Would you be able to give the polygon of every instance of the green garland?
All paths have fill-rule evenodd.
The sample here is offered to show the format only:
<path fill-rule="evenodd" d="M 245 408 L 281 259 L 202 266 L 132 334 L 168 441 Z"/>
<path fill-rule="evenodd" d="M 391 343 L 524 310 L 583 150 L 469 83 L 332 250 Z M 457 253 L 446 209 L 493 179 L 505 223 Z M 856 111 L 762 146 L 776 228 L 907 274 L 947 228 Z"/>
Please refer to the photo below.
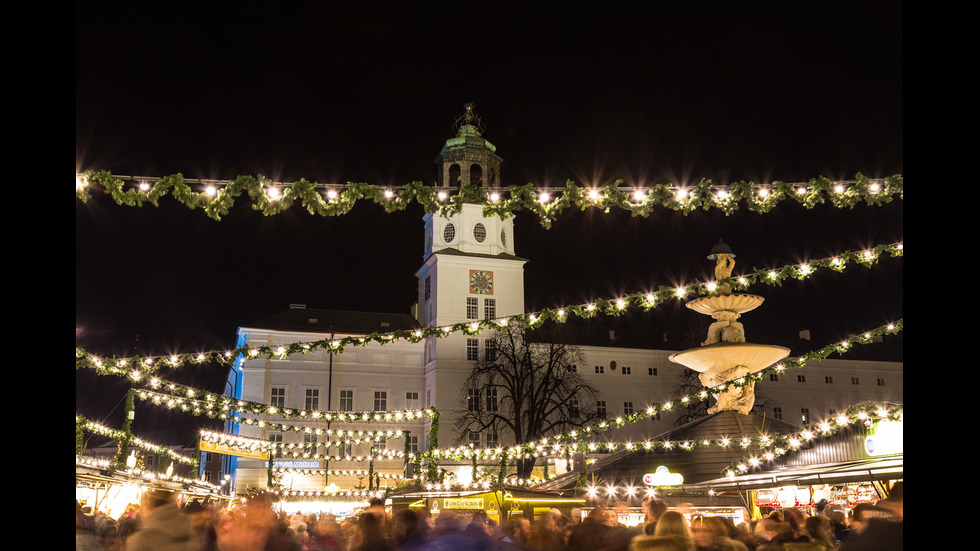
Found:
<path fill-rule="evenodd" d="M 116 463 L 119 468 L 126 468 L 126 460 L 128 453 L 129 444 L 133 437 L 132 430 L 132 420 L 134 412 L 135 393 L 135 389 L 130 389 L 127 393 L 123 426 L 122 431 L 122 436 L 119 440 L 119 444 L 117 450 Z"/>
<path fill-rule="evenodd" d="M 203 209 L 209 218 L 217 220 L 228 214 L 240 196 L 248 196 L 254 209 L 268 215 L 278 214 L 298 204 L 312 215 L 337 216 L 346 214 L 360 201 L 369 201 L 383 206 L 386 212 L 401 211 L 414 202 L 420 204 L 425 212 L 449 215 L 459 212 L 463 203 L 483 204 L 485 214 L 505 218 L 521 211 L 528 211 L 538 216 L 543 227 L 550 228 L 566 208 L 586 209 L 593 207 L 608 212 L 613 209 L 625 210 L 635 216 L 647 217 L 659 207 L 687 213 L 699 210 L 721 209 L 726 215 L 735 212 L 744 204 L 750 211 L 766 213 L 783 201 L 791 200 L 809 209 L 828 202 L 838 208 L 852 208 L 858 204 L 881 205 L 903 196 L 903 176 L 896 175 L 875 181 L 859 173 L 839 191 L 840 183 L 821 176 L 804 183 L 774 182 L 765 186 L 745 181 L 720 186 L 704 179 L 691 188 L 688 198 L 677 197 L 675 185 L 659 184 L 646 188 L 645 196 L 640 200 L 630 195 L 620 179 L 593 193 L 569 180 L 552 201 L 541 203 L 532 184 L 500 188 L 508 197 L 493 201 L 485 188 L 465 184 L 444 200 L 439 197 L 440 189 L 413 182 L 396 189 L 389 189 L 364 183 L 348 183 L 342 186 L 325 186 L 302 179 L 290 184 L 277 184 L 262 176 L 240 176 L 233 180 L 220 182 L 214 194 L 194 190 L 188 182 L 200 185 L 207 182 L 186 179 L 180 174 L 147 180 L 145 189 L 140 186 L 127 188 L 126 181 L 113 177 L 109 171 L 88 171 L 77 176 L 76 198 L 84 202 L 90 199 L 92 188 L 100 189 L 118 204 L 128 206 L 159 205 L 160 200 L 168 195 L 191 209 Z M 333 189 L 335 195 L 324 197 L 323 188 Z M 270 197 L 269 186 L 280 192 Z M 768 192 L 764 195 L 759 194 L 760 188 Z"/>
<path fill-rule="evenodd" d="M 148 377 L 165 367 L 173 369 L 187 365 L 207 364 L 213 362 L 230 365 L 239 357 L 250 359 L 262 357 L 280 358 L 322 350 L 338 354 L 350 346 L 360 347 L 376 343 L 382 345 L 398 341 L 418 343 L 430 338 L 443 338 L 458 332 L 475 335 L 485 330 L 499 329 L 501 320 L 486 319 L 460 323 L 442 327 L 427 327 L 412 331 L 398 331 L 307 342 L 298 342 L 283 346 L 242 347 L 230 352 L 211 351 L 204 354 L 182 354 L 156 360 L 138 357 L 123 359 L 99 357 L 76 347 L 76 369 L 86 368 L 95 370 L 99 374 L 137 378 Z M 505 323 L 518 323 L 534 329 L 548 322 L 560 322 L 571 316 L 587 319 L 600 315 L 620 316 L 631 308 L 639 308 L 648 311 L 682 296 L 714 294 L 716 290 L 708 283 L 695 281 L 681 289 L 661 285 L 656 291 L 630 293 L 617 300 L 599 299 L 590 304 L 574 305 L 558 310 L 546 309 L 538 313 L 511 317 Z M 846 251 L 836 256 L 810 261 L 805 266 L 800 264 L 786 265 L 778 269 L 753 269 L 749 274 L 720 280 L 716 284 L 729 284 L 734 292 L 744 291 L 755 285 L 781 286 L 787 280 L 803 280 L 819 269 L 828 269 L 842 273 L 851 263 L 871 268 L 884 257 L 899 258 L 904 257 L 904 243 L 883 244 L 863 251 Z M 282 410 L 284 417 L 300 415 L 300 410 Z"/>
<path fill-rule="evenodd" d="M 431 454 L 431 450 L 438 449 L 439 415 L 438 411 L 433 410 L 434 414 L 431 417 L 431 422 L 429 432 L 429 446 L 426 454 L 428 458 L 427 469 L 427 480 L 435 480 L 438 474 L 438 462 L 436 457 Z"/>

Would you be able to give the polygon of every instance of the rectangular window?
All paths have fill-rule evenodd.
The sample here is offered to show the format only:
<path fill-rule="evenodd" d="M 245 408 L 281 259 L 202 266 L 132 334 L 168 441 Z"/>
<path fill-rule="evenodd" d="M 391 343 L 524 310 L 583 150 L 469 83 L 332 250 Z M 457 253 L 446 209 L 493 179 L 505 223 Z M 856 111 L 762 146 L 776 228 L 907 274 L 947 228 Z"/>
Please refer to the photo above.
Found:
<path fill-rule="evenodd" d="M 596 365 L 595 368 L 595 373 L 602 374 L 600 373 L 604 373 L 604 366 L 600 365 Z"/>
<path fill-rule="evenodd" d="M 580 412 L 579 403 L 577 399 L 573 399 L 569 401 L 569 414 L 570 418 L 575 419 L 580 418 Z"/>
<path fill-rule="evenodd" d="M 623 366 L 621 372 L 623 375 L 627 375 L 631 374 L 631 367 L 627 366 Z"/>
<path fill-rule="evenodd" d="M 281 433 L 269 433 L 269 442 L 272 443 L 282 443 L 283 441 L 283 434 Z"/>
<path fill-rule="evenodd" d="M 387 391 L 374 391 L 374 411 L 387 411 Z"/>
<path fill-rule="evenodd" d="M 803 423 L 808 423 L 810 418 L 809 413 L 809 409 L 807 408 L 802 408 L 801 411 L 801 418 Z"/>
<path fill-rule="evenodd" d="M 338 445 L 338 455 L 342 457 L 353 457 L 353 444 L 349 442 L 345 442 Z"/>
<path fill-rule="evenodd" d="M 427 388 L 426 392 L 426 396 L 425 407 L 427 408 L 431 407 L 432 402 L 431 397 L 431 388 Z"/>
<path fill-rule="evenodd" d="M 340 390 L 340 411 L 354 411 L 354 390 Z"/>
<path fill-rule="evenodd" d="M 431 296 L 431 276 L 427 276 L 424 281 L 424 300 L 429 300 Z"/>
<path fill-rule="evenodd" d="M 660 410 L 657 410 L 656 413 L 650 416 L 651 421 L 659 421 L 661 418 L 661 414 Z"/>
<path fill-rule="evenodd" d="M 851 384 L 854 385 L 858 385 L 859 383 L 859 378 L 857 377 L 852 377 L 851 380 Z"/>
<path fill-rule="evenodd" d="M 630 415 L 634 413 L 633 402 L 629 401 L 625 402 L 624 403 L 623 411 L 624 415 Z"/>
<path fill-rule="evenodd" d="M 468 437 L 469 445 L 470 443 L 473 447 L 480 448 L 480 432 L 469 432 Z"/>
<path fill-rule="evenodd" d="M 882 378 L 878 378 L 877 381 L 877 386 L 885 386 L 885 380 Z"/>
<path fill-rule="evenodd" d="M 477 361 L 479 358 L 479 340 L 475 338 L 467 338 L 466 345 L 466 359 L 469 361 Z"/>
<path fill-rule="evenodd" d="M 484 301 L 484 319 L 492 319 L 496 317 L 496 308 L 495 299 L 491 298 L 485 298 Z"/>
<path fill-rule="evenodd" d="M 769 376 L 769 380 L 772 382 L 778 382 L 778 374 L 774 373 L 770 373 Z"/>
<path fill-rule="evenodd" d="M 476 388 L 467 389 L 467 409 L 470 411 L 478 411 L 479 407 L 479 402 L 480 390 Z"/>
<path fill-rule="evenodd" d="M 270 393 L 270 404 L 274 407 L 285 407 L 286 393 L 285 387 L 272 387 Z"/>
<path fill-rule="evenodd" d="M 311 433 L 304 433 L 303 440 L 304 444 L 315 444 L 318 442 L 316 433 L 309 432 Z"/>
<path fill-rule="evenodd" d="M 488 433 L 486 436 L 486 446 L 489 448 L 496 448 L 499 444 L 499 440 L 496 434 Z"/>
<path fill-rule="evenodd" d="M 305 410 L 319 410 L 319 389 L 305 389 Z"/>
<path fill-rule="evenodd" d="M 774 407 L 773 410 L 773 417 L 778 420 L 782 420 L 783 416 L 781 407 Z"/>
<path fill-rule="evenodd" d="M 419 409 L 419 392 L 406 392 L 406 409 L 410 410 Z"/>
<path fill-rule="evenodd" d="M 658 375 L 658 371 L 657 368 L 648 368 L 648 374 L 652 376 L 656 376 Z"/>
<path fill-rule="evenodd" d="M 606 405 L 605 401 L 597 401 L 596 406 L 596 413 L 599 418 L 606 418 Z"/>
<path fill-rule="evenodd" d="M 409 436 L 408 439 L 409 449 L 410 453 L 419 453 L 418 442 L 418 436 Z"/>
<path fill-rule="evenodd" d="M 806 382 L 805 375 L 799 375 L 797 376 L 798 382 L 804 383 Z"/>
<path fill-rule="evenodd" d="M 473 297 L 466 297 L 466 317 L 469 319 L 476 319 L 478 316 L 478 303 L 477 298 Z"/>
<path fill-rule="evenodd" d="M 497 356 L 497 341 L 494 339 L 486 339 L 485 342 L 485 352 L 484 359 L 487 361 L 495 361 Z"/>
<path fill-rule="evenodd" d="M 498 411 L 498 407 L 497 388 L 487 388 L 486 391 L 486 407 L 487 411 L 494 412 Z"/>
<path fill-rule="evenodd" d="M 573 364 L 569 366 L 568 369 L 571 372 L 577 372 L 577 365 Z"/>
<path fill-rule="evenodd" d="M 825 376 L 825 383 L 830 384 L 834 383 L 833 382 L 833 380 L 832 376 Z"/>

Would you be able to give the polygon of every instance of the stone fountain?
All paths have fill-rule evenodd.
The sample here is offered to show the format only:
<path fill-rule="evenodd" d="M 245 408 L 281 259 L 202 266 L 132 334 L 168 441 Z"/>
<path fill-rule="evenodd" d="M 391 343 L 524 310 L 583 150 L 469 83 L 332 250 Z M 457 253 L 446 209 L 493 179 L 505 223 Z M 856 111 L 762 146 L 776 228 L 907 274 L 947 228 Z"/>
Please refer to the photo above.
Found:
<path fill-rule="evenodd" d="M 704 386 L 710 388 L 721 386 L 767 367 L 787 357 L 790 350 L 784 347 L 746 342 L 744 328 L 738 320 L 742 314 L 757 309 L 765 299 L 756 295 L 731 292 L 731 285 L 724 283 L 718 285 L 717 293 L 690 301 L 685 306 L 699 313 L 711 316 L 715 321 L 709 326 L 707 337 L 700 347 L 676 353 L 669 357 L 670 361 L 680 364 L 700 373 L 699 378 Z M 741 385 L 727 385 L 724 391 L 715 394 L 717 402 L 707 410 L 709 414 L 727 410 L 731 410 L 748 415 L 754 404 L 754 380 Z M 721 281 L 730 278 L 734 265 L 735 256 L 728 245 L 720 241 L 713 248 L 707 258 L 716 262 L 715 279 Z"/>

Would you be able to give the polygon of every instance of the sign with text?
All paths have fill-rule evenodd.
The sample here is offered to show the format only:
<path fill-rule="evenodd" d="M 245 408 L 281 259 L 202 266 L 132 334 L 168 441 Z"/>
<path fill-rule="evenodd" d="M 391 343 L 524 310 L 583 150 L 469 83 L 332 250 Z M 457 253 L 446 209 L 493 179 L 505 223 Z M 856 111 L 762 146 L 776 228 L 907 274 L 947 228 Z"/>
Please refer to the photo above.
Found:
<path fill-rule="evenodd" d="M 643 476 L 643 481 L 646 485 L 653 486 L 671 486 L 683 484 L 683 476 L 678 473 L 672 473 L 664 466 L 659 466 L 654 473 L 648 473 Z"/>

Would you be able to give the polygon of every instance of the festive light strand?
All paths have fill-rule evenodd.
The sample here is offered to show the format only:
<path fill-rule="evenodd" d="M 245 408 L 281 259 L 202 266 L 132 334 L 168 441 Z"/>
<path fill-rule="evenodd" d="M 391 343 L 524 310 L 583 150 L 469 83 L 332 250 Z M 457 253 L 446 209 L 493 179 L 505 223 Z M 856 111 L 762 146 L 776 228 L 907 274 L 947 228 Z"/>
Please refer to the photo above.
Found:
<path fill-rule="evenodd" d="M 538 216 L 543 227 L 550 228 L 565 208 L 597 208 L 607 213 L 615 208 L 645 218 L 659 207 L 689 213 L 698 210 L 720 209 L 729 215 L 743 205 L 751 211 L 766 213 L 785 200 L 792 200 L 808 209 L 827 202 L 838 208 L 851 208 L 861 203 L 877 206 L 891 202 L 895 196 L 903 200 L 903 176 L 896 175 L 881 179 L 872 179 L 858 173 L 852 181 L 834 181 L 824 177 L 811 178 L 808 182 L 759 184 L 744 181 L 720 186 L 704 179 L 692 186 L 657 184 L 645 187 L 623 186 L 622 179 L 602 186 L 581 187 L 569 180 L 562 189 L 537 186 L 530 184 L 489 189 L 468 184 L 456 189 L 432 187 L 413 182 L 397 188 L 350 182 L 342 185 L 324 185 L 302 179 L 293 183 L 276 183 L 263 176 L 240 176 L 233 180 L 187 180 L 180 174 L 162 177 L 113 176 L 109 171 L 89 171 L 76 174 L 76 199 L 89 201 L 93 189 L 101 190 L 119 204 L 129 206 L 158 205 L 162 198 L 169 195 L 191 209 L 202 209 L 211 218 L 217 220 L 228 214 L 239 196 L 251 198 L 253 208 L 267 215 L 279 214 L 297 203 L 313 215 L 334 216 L 346 214 L 361 200 L 380 204 L 388 212 L 401 211 L 414 202 L 420 204 L 427 213 L 452 214 L 458 212 L 463 203 L 481 203 L 487 216 L 509 217 L 520 211 L 528 211 Z"/>
<path fill-rule="evenodd" d="M 196 461 L 192 458 L 179 454 L 167 446 L 152 443 L 136 437 L 130 439 L 130 443 L 135 446 L 158 455 L 163 455 L 175 461 L 185 464 L 192 465 L 196 465 Z M 117 429 L 113 429 L 102 424 L 91 421 L 80 415 L 76 415 L 76 427 L 80 428 L 98 435 L 108 437 L 114 440 L 120 440 L 126 437 L 125 431 Z"/>
<path fill-rule="evenodd" d="M 485 330 L 496 330 L 511 323 L 518 323 L 533 329 L 547 322 L 563 321 L 571 316 L 588 319 L 601 314 L 619 316 L 631 308 L 652 309 L 663 305 L 671 300 L 684 298 L 690 295 L 705 295 L 715 293 L 721 284 L 729 283 L 734 291 L 744 291 L 755 285 L 780 286 L 788 280 L 805 280 L 824 268 L 842 273 L 849 265 L 856 264 L 871 268 L 883 258 L 899 258 L 904 256 L 904 243 L 892 243 L 857 251 L 847 251 L 833 256 L 785 266 L 777 269 L 758 269 L 736 277 L 710 282 L 694 281 L 685 285 L 673 287 L 660 286 L 659 290 L 630 293 L 616 299 L 597 299 L 589 303 L 545 310 L 506 318 L 476 320 L 444 326 L 432 326 L 410 331 L 398 331 L 294 343 L 193 354 L 178 354 L 162 357 L 106 358 L 91 354 L 83 349 L 76 348 L 76 368 L 90 368 L 101 374 L 126 376 L 135 381 L 150 377 L 162 368 L 176 369 L 183 366 L 213 363 L 230 364 L 239 356 L 249 360 L 263 357 L 280 359 L 295 354 L 304 354 L 322 350 L 337 354 L 341 353 L 348 347 L 359 347 L 377 343 L 383 345 L 400 341 L 418 343 L 432 337 L 441 338 L 460 332 L 474 336 Z"/>
<path fill-rule="evenodd" d="M 855 344 L 873 344 L 876 337 L 898 333 L 904 329 L 904 320 L 899 320 L 807 353 L 795 358 L 789 358 L 755 372 L 688 395 L 675 397 L 665 402 L 648 405 L 645 409 L 610 420 L 601 420 L 578 429 L 550 436 L 537 441 L 503 447 L 483 448 L 461 447 L 439 449 L 435 448 L 415 454 L 421 458 L 460 460 L 480 459 L 484 460 L 505 457 L 509 459 L 538 457 L 551 446 L 553 454 L 555 446 L 574 446 L 578 449 L 583 446 L 582 451 L 587 451 L 589 438 L 596 434 L 634 424 L 654 416 L 664 411 L 671 411 L 676 405 L 708 400 L 713 394 L 727 392 L 730 387 L 741 387 L 759 382 L 772 373 L 778 374 L 783 372 L 789 367 L 804 368 L 809 362 L 823 360 L 834 354 L 844 355 L 851 350 Z M 141 398 L 150 399 L 153 403 L 170 407 L 182 407 L 183 398 L 141 390 L 136 393 Z M 300 432 L 311 430 L 308 426 L 288 426 L 261 420 L 254 420 L 256 426 Z M 676 445 L 685 446 L 677 443 L 651 443 L 651 446 L 669 449 Z M 439 415 L 434 410 L 427 410 L 429 418 Z M 252 404 L 262 410 L 268 406 L 261 404 Z M 230 399 L 215 394 L 216 398 Z M 379 412 L 364 412 L 371 414 Z"/>

